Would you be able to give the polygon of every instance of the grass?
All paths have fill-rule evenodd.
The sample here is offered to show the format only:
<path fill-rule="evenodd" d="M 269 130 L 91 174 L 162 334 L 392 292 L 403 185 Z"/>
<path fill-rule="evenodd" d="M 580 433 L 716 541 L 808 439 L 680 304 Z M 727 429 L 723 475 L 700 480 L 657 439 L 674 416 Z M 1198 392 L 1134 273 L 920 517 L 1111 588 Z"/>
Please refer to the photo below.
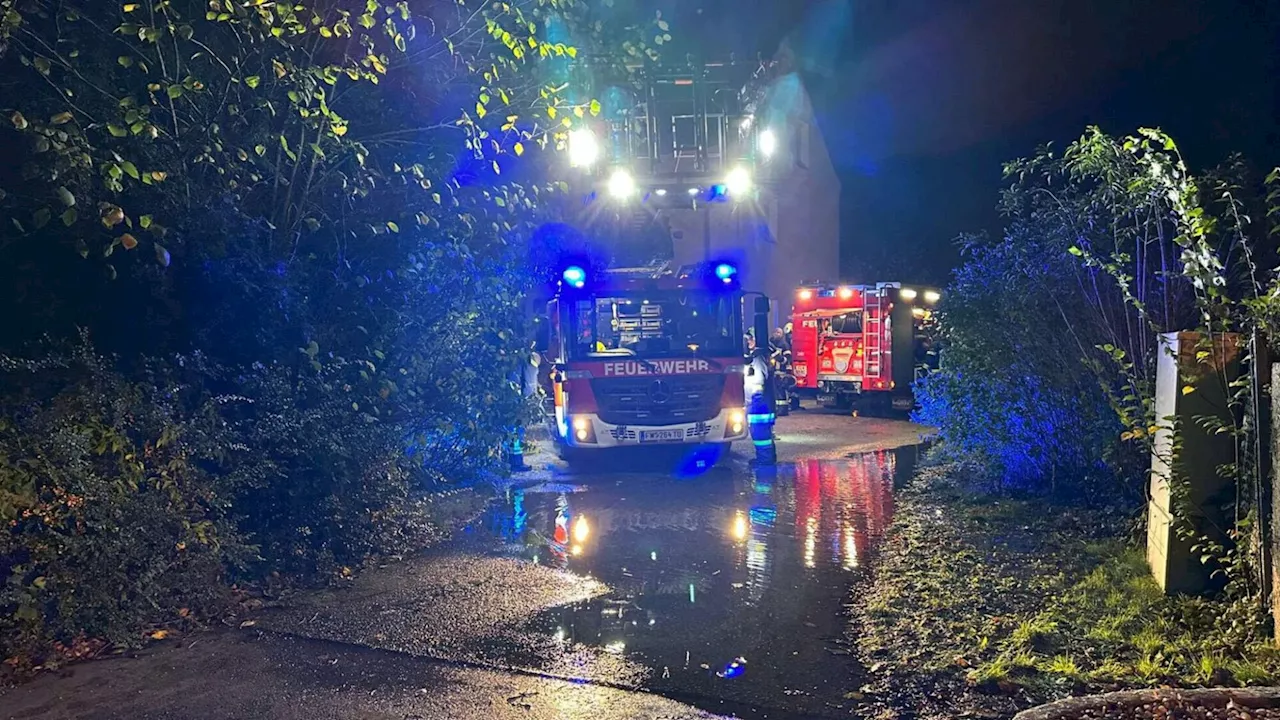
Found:
<path fill-rule="evenodd" d="M 1134 687 L 1268 684 L 1280 677 L 1280 652 L 1273 648 L 1259 604 L 1247 598 L 1235 601 L 1165 596 L 1151 578 L 1141 550 L 1128 543 L 1128 518 L 1120 514 L 1046 505 L 1045 501 L 997 499 L 964 491 L 953 468 L 926 468 L 899 497 L 895 518 L 876 573 L 854 604 L 850 636 L 865 664 L 880 671 L 871 689 L 890 699 L 903 687 L 917 688 L 911 706 L 919 711 L 919 697 L 943 698 L 933 710 L 945 716 L 966 705 L 1001 713 L 1071 694 Z"/>

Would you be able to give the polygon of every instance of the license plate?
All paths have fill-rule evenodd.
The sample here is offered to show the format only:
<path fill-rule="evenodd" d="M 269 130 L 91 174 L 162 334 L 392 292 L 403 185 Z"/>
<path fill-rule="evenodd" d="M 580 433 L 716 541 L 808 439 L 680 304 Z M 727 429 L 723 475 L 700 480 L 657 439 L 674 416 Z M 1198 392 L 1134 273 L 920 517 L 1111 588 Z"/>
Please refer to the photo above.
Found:
<path fill-rule="evenodd" d="M 673 430 L 663 430 L 641 431 L 640 436 L 641 442 L 681 441 L 684 437 L 684 431 L 679 429 Z"/>

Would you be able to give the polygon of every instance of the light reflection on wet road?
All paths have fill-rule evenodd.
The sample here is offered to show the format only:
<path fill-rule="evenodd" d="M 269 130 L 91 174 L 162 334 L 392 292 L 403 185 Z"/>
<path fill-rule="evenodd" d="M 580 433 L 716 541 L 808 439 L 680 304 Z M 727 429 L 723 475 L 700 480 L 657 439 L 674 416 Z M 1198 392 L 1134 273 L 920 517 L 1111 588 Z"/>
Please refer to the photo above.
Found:
<path fill-rule="evenodd" d="M 609 594 L 544 611 L 530 621 L 501 652 L 513 664 L 591 680 L 603 654 L 630 668 L 636 685 L 717 711 L 778 717 L 778 712 L 840 715 L 845 693 L 856 689 L 861 671 L 839 645 L 844 627 L 843 605 L 858 573 L 869 567 L 892 515 L 894 481 L 909 476 L 917 449 L 875 451 L 839 460 L 801 460 L 766 471 L 747 471 L 741 463 L 729 463 L 696 477 L 678 479 L 656 473 L 588 473 L 509 492 L 505 502 L 486 515 L 482 529 L 495 537 L 507 553 L 606 583 Z"/>

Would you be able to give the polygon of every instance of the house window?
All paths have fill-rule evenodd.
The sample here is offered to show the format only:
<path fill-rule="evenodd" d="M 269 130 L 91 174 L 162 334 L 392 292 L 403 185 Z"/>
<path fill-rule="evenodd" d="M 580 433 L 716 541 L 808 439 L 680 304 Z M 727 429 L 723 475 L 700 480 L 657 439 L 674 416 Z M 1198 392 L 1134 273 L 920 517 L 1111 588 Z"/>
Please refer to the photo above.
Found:
<path fill-rule="evenodd" d="M 810 162 L 811 126 L 808 122 L 798 125 L 794 145 L 793 154 L 797 166 L 803 169 L 808 169 Z"/>

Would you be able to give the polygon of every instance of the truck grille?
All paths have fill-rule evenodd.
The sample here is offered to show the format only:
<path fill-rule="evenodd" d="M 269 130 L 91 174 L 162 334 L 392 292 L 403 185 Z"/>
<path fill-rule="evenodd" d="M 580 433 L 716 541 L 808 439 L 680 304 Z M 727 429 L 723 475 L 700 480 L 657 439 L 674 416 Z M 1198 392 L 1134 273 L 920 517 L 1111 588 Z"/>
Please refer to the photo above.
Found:
<path fill-rule="evenodd" d="M 617 425 L 659 425 L 709 421 L 719 414 L 725 379 L 725 375 L 687 375 L 632 378 L 592 379 L 591 386 L 598 405 L 599 416 L 604 422 Z"/>

